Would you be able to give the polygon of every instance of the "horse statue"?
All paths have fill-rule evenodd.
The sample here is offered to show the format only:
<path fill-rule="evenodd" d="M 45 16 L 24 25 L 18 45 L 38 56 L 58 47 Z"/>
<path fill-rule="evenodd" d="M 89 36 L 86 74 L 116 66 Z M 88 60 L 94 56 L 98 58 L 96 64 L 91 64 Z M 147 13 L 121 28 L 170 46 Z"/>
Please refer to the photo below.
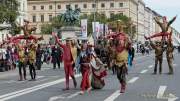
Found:
<path fill-rule="evenodd" d="M 60 15 L 60 19 L 68 25 L 75 25 L 76 22 L 79 21 L 79 16 L 81 11 L 80 8 L 76 8 L 74 11 L 70 5 L 67 7 L 67 8 L 66 12 L 64 14 Z"/>

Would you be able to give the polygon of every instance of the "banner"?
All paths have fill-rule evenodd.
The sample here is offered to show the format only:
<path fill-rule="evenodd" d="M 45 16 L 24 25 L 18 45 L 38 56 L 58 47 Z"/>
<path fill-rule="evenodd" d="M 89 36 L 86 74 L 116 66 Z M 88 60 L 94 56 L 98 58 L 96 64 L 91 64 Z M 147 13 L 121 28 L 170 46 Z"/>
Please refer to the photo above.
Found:
<path fill-rule="evenodd" d="M 82 37 L 87 38 L 87 19 L 82 19 L 81 22 L 81 29 Z"/>
<path fill-rule="evenodd" d="M 106 35 L 109 33 L 108 29 L 108 25 L 106 23 L 105 25 L 105 30 L 104 28 L 105 32 L 105 36 Z"/>
<path fill-rule="evenodd" d="M 96 36 L 96 39 L 99 35 L 99 28 L 100 30 L 99 22 L 92 22 L 93 35 L 94 39 Z"/>
<path fill-rule="evenodd" d="M 100 33 L 99 37 L 100 36 L 104 34 L 104 24 L 99 24 L 100 29 L 99 27 L 99 35 Z"/>

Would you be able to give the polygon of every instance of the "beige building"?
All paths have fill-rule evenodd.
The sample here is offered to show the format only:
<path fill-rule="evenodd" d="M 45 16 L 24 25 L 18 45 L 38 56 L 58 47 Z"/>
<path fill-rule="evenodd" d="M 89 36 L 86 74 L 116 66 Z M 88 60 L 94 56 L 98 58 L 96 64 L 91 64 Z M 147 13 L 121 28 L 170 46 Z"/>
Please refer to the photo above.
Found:
<path fill-rule="evenodd" d="M 144 16 L 145 10 L 145 3 L 141 0 L 139 0 L 138 3 L 138 35 L 137 40 L 144 41 L 144 37 L 145 23 L 144 25 L 145 18 L 145 14 Z"/>
<path fill-rule="evenodd" d="M 37 28 L 37 33 L 40 33 L 42 23 L 49 23 L 52 19 L 53 17 L 65 12 L 66 8 L 66 6 L 70 4 L 71 5 L 73 9 L 77 7 L 81 8 L 81 13 L 84 14 L 88 14 L 92 13 L 96 11 L 102 14 L 104 14 L 108 17 L 109 17 L 114 14 L 118 14 L 119 13 L 125 15 L 129 17 L 133 20 L 134 25 L 137 25 L 137 8 L 138 2 L 135 0 L 108 0 L 110 1 L 102 0 L 95 0 L 97 2 L 94 2 L 94 0 L 29 0 L 28 1 L 28 19 L 32 22 L 33 25 L 37 25 L 38 29 Z"/>

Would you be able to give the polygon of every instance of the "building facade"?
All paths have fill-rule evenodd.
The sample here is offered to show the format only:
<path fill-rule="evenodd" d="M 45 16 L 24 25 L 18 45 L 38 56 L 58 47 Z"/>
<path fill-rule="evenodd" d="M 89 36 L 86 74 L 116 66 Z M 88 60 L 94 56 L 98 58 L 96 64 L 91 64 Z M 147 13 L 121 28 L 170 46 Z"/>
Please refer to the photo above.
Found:
<path fill-rule="evenodd" d="M 27 0 L 18 0 L 20 6 L 19 7 L 19 11 L 20 15 L 18 16 L 17 21 L 20 25 L 23 25 L 23 20 L 26 19 L 27 19 Z"/>
<path fill-rule="evenodd" d="M 145 18 L 145 14 L 144 16 L 145 12 L 145 3 L 141 0 L 139 0 L 138 3 L 138 34 L 137 32 L 138 35 L 137 40 L 145 41 L 144 40 L 144 34 L 145 32 L 144 33 L 145 27 L 145 23 L 144 25 Z"/>
<path fill-rule="evenodd" d="M 110 1 L 104 0 L 64 0 L 28 0 L 28 18 L 32 23 L 33 25 L 37 25 L 38 29 L 37 28 L 37 33 L 40 33 L 41 29 L 41 25 L 45 23 L 49 23 L 52 19 L 54 17 L 60 14 L 65 12 L 67 5 L 71 5 L 72 8 L 80 8 L 81 10 L 81 14 L 89 14 L 93 13 L 97 11 L 99 13 L 104 14 L 108 17 L 112 16 L 114 14 L 122 14 L 132 18 L 133 24 L 137 26 L 137 10 L 138 2 L 134 0 L 108 0 Z"/>
<path fill-rule="evenodd" d="M 134 25 L 136 29 L 136 35 L 135 40 L 140 41 L 143 43 L 145 41 L 144 39 L 144 35 L 148 36 L 161 31 L 160 27 L 158 26 L 154 20 L 155 15 L 156 16 L 161 16 L 156 12 L 147 7 L 143 1 L 144 0 L 27 0 L 27 4 L 28 20 L 33 23 L 30 23 L 34 26 L 38 26 L 36 32 L 37 34 L 41 32 L 41 28 L 42 24 L 51 23 L 49 22 L 53 19 L 52 18 L 65 12 L 66 11 L 66 7 L 70 4 L 73 9 L 78 8 L 82 9 L 81 10 L 81 14 L 90 14 L 96 12 L 106 15 L 107 17 L 111 17 L 114 14 L 121 14 L 131 18 L 133 23 L 133 27 Z"/>

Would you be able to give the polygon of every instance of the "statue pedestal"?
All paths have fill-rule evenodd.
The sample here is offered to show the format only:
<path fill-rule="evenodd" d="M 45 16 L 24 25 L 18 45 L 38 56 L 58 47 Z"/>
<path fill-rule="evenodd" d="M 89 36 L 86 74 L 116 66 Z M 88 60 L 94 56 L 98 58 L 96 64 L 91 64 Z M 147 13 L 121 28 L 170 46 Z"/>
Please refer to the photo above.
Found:
<path fill-rule="evenodd" d="M 80 27 L 72 26 L 64 26 L 66 27 L 62 27 L 60 28 L 61 34 L 62 39 L 66 39 L 68 37 L 73 38 L 77 38 L 81 36 L 81 28 Z"/>

